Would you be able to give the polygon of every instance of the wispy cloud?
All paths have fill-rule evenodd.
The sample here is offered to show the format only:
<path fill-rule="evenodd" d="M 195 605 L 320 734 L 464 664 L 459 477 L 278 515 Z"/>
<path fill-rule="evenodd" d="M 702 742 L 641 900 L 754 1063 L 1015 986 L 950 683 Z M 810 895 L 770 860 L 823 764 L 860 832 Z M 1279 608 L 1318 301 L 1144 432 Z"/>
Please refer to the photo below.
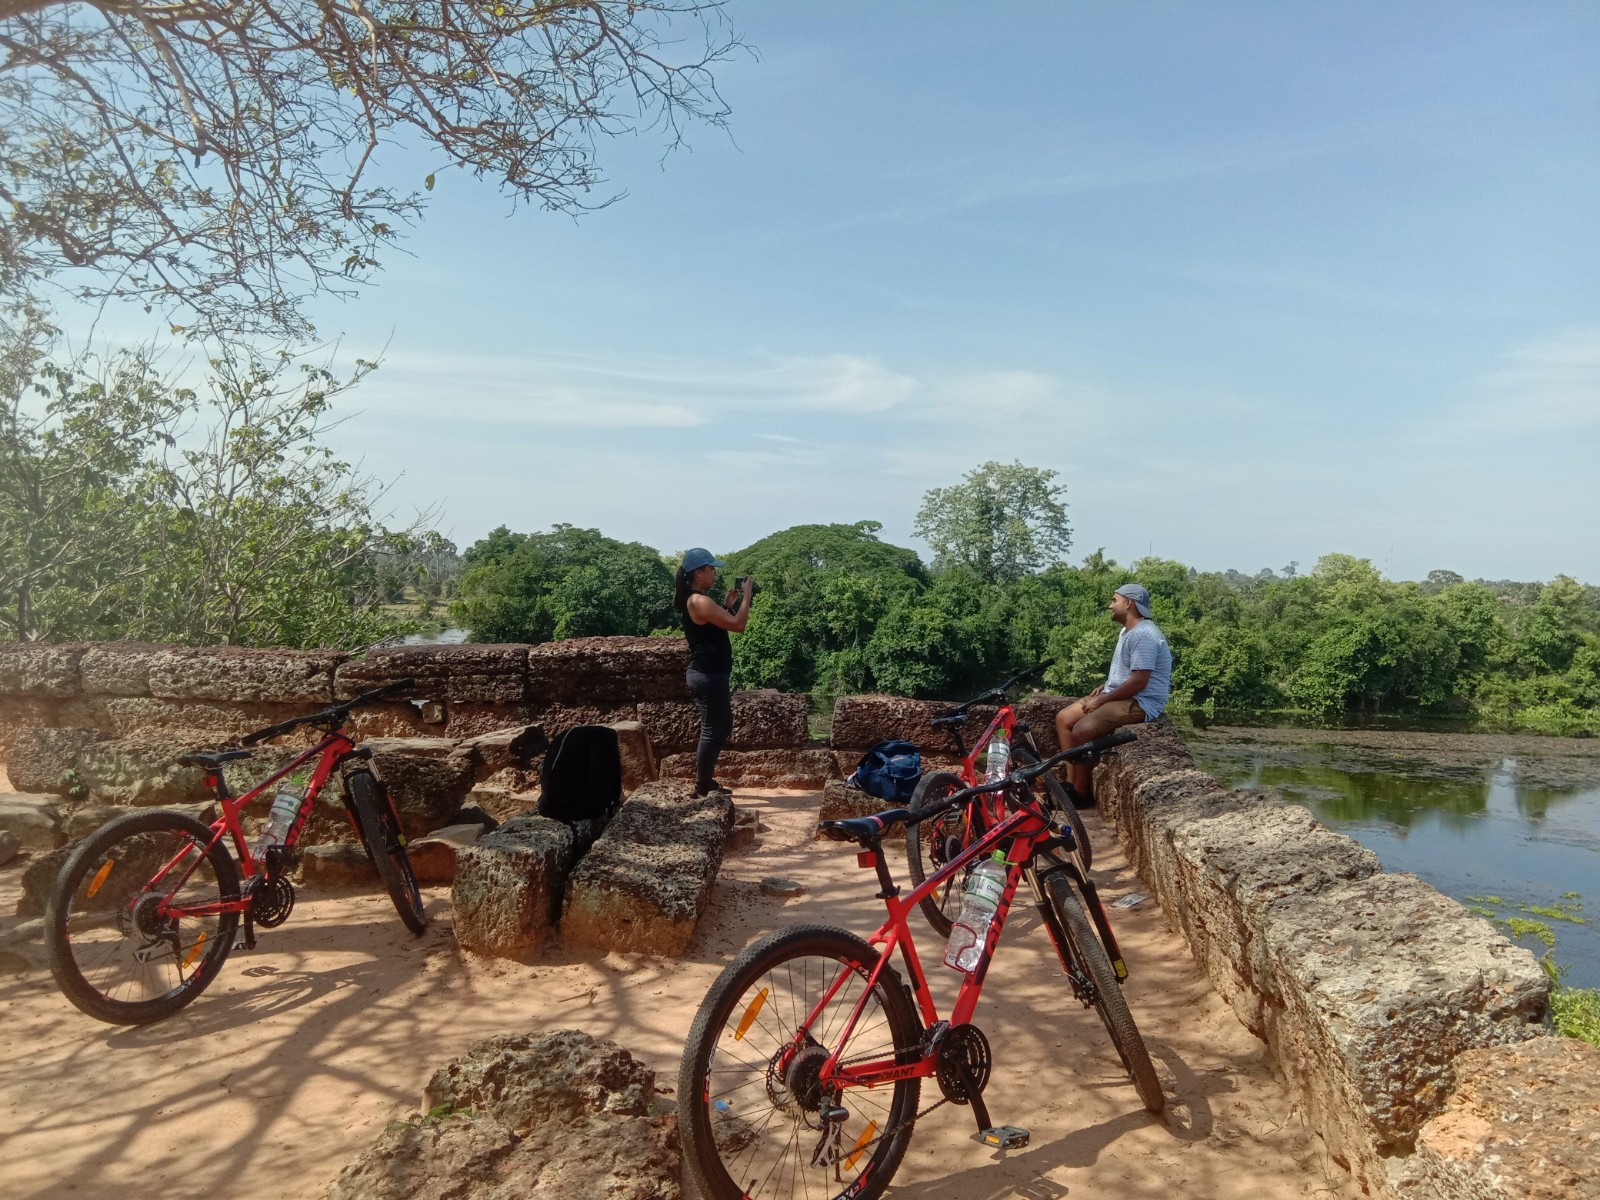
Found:
<path fill-rule="evenodd" d="M 1490 373 L 1483 381 L 1480 397 L 1464 407 L 1452 430 L 1458 435 L 1473 437 L 1494 436 L 1506 438 L 1566 434 L 1600 428 L 1600 328 L 1578 328 L 1560 332 L 1514 347 L 1505 357 L 1504 365 Z"/>

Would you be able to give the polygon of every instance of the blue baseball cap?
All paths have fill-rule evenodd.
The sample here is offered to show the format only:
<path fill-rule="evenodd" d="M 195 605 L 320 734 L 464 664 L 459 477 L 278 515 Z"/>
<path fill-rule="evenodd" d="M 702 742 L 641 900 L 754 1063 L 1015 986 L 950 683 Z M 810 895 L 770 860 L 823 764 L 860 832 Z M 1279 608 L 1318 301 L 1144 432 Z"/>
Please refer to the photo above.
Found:
<path fill-rule="evenodd" d="M 709 550 L 697 547 L 690 549 L 684 554 L 680 568 L 685 573 L 697 570 L 708 565 L 721 568 L 727 564 L 715 559 Z"/>
<path fill-rule="evenodd" d="M 1147 618 L 1151 616 L 1149 590 L 1142 585 L 1131 582 L 1120 586 L 1115 590 L 1115 594 L 1121 595 L 1131 600 L 1134 604 L 1142 617 Z"/>

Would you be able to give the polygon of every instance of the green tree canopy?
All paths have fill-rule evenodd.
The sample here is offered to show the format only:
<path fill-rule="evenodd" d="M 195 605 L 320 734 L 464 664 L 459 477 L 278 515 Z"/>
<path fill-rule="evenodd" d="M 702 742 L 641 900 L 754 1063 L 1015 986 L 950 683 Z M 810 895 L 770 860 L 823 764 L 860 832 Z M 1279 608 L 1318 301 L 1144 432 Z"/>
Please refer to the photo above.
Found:
<path fill-rule="evenodd" d="M 1064 559 L 1072 541 L 1063 499 L 1065 486 L 1055 483 L 1056 471 L 989 461 L 969 472 L 962 483 L 926 492 L 913 531 L 927 540 L 934 552 L 936 569 L 963 565 L 986 581 L 1012 580 Z"/>

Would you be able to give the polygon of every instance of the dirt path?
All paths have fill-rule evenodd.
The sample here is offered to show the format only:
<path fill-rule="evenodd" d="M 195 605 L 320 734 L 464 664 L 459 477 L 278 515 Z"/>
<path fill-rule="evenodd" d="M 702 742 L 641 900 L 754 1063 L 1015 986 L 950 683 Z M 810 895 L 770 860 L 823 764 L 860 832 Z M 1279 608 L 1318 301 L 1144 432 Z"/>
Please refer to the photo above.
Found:
<path fill-rule="evenodd" d="M 235 954 L 212 989 L 183 1014 L 151 1028 L 100 1026 L 69 1007 L 40 969 L 0 975 L 5 1071 L 0 1083 L 0 1152 L 10 1200 L 171 1200 L 173 1196 L 319 1197 L 342 1165 L 389 1121 L 412 1112 L 432 1068 L 479 1037 L 499 1032 L 577 1027 L 621 1043 L 658 1070 L 658 1086 L 669 1087 L 695 1007 L 724 962 L 752 937 L 777 923 L 822 920 L 865 932 L 878 924 L 871 877 L 856 870 L 850 849 L 811 841 L 815 796 L 766 792 L 739 795 L 768 826 L 754 848 L 728 856 L 710 912 L 686 958 L 548 956 L 529 964 L 473 958 L 459 951 L 450 933 L 448 889 L 429 894 L 433 926 L 420 940 L 406 934 L 385 898 L 367 892 L 304 898 L 286 927 L 266 933 L 256 952 Z M 1030 1127 L 1032 1145 L 1004 1156 L 975 1144 L 969 1111 L 946 1105 L 921 1120 L 891 1197 L 966 1200 L 1114 1197 L 1147 1200 L 1354 1196 L 1352 1186 L 1302 1124 L 1253 1039 L 1208 986 L 1152 901 L 1113 915 L 1132 971 L 1127 994 L 1170 1094 L 1164 1120 L 1145 1115 L 1095 1016 L 1071 1001 L 1034 913 L 1018 913 L 998 954 L 978 1016 L 998 1059 L 987 1097 L 994 1120 Z M 1139 888 L 1105 829 L 1089 813 L 1099 879 L 1107 900 Z M 764 897 L 757 881 L 772 873 L 801 880 L 808 892 L 788 902 Z M 0 868 L 0 914 L 14 911 L 20 869 Z M 944 1007 L 955 975 L 941 969 Z"/>

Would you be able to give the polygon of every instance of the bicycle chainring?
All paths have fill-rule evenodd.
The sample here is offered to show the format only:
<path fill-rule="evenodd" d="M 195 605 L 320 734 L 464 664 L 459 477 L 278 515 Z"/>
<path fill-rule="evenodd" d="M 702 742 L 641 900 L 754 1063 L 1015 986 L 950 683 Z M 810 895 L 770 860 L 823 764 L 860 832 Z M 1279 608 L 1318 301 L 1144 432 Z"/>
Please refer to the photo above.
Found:
<path fill-rule="evenodd" d="M 289 880 L 281 876 L 275 878 L 269 875 L 258 875 L 247 885 L 251 900 L 250 910 L 253 923 L 265 928 L 275 928 L 281 926 L 291 914 L 295 901 L 295 890 Z"/>
<path fill-rule="evenodd" d="M 992 1063 L 990 1046 L 981 1030 L 972 1024 L 952 1026 L 941 1039 L 937 1051 L 936 1079 L 943 1096 L 952 1103 L 968 1105 L 975 1094 L 983 1093 L 990 1078 Z"/>

